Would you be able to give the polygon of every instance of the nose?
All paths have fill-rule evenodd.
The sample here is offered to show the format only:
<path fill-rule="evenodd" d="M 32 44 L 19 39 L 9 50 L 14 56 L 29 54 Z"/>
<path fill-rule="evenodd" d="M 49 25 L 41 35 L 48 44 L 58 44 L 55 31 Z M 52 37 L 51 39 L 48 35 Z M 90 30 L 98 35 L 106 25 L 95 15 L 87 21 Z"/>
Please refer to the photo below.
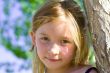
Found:
<path fill-rule="evenodd" d="M 48 52 L 54 55 L 56 55 L 60 54 L 60 46 L 57 44 L 53 44 L 51 48 L 50 48 Z"/>

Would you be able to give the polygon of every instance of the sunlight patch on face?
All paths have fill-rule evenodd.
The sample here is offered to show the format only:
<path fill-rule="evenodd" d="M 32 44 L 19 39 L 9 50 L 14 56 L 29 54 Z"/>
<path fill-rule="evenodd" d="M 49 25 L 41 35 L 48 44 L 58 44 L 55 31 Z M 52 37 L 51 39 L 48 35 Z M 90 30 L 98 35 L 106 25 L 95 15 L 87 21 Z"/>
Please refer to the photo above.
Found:
<path fill-rule="evenodd" d="M 55 44 L 53 48 L 51 50 L 52 53 L 55 54 L 59 54 L 60 52 L 60 48 Z"/>

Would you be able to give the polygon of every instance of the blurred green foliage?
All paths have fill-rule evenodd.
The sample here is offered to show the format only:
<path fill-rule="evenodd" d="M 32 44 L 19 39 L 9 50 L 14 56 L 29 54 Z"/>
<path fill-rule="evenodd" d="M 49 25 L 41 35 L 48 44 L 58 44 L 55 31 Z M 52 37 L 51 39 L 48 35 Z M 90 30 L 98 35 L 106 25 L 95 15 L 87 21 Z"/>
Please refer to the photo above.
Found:
<path fill-rule="evenodd" d="M 27 59 L 29 56 L 27 52 L 28 51 L 29 51 L 29 47 L 31 47 L 31 43 L 29 35 L 29 31 L 31 27 L 32 15 L 35 10 L 37 10 L 44 1 L 45 0 L 17 0 L 12 2 L 11 0 L 6 0 L 2 1 L 6 4 L 3 5 L 3 11 L 6 17 L 6 19 L 2 21 L 4 23 L 0 25 L 2 26 L 0 32 L 0 33 L 4 35 L 0 35 L 1 44 L 4 45 L 5 48 L 13 52 L 16 56 L 20 58 Z M 10 20 L 9 20 L 11 16 L 11 11 L 13 10 L 11 10 L 15 4 L 20 4 L 20 13 L 21 11 L 23 15 L 21 15 L 23 16 L 15 19 L 10 23 Z M 13 42 L 15 43 L 18 42 L 21 37 L 26 37 L 22 40 L 24 41 L 26 45 L 22 46 L 18 45 L 13 45 Z M 13 37 L 12 35 L 8 35 L 10 36 L 7 35 L 11 32 L 6 32 L 11 30 L 14 34 L 14 37 L 16 41 L 13 41 L 12 42 Z M 17 17 L 16 14 L 18 14 L 13 12 L 14 15 L 15 13 L 15 17 Z M 24 50 L 24 48 L 27 49 L 27 50 Z M 25 46 L 30 45 L 27 47 Z M 13 26 L 12 24 L 13 22 Z M 6 34 L 7 36 L 5 36 Z M 10 28 L 12 29 L 9 29 Z M 22 44 L 22 41 L 21 42 Z"/>

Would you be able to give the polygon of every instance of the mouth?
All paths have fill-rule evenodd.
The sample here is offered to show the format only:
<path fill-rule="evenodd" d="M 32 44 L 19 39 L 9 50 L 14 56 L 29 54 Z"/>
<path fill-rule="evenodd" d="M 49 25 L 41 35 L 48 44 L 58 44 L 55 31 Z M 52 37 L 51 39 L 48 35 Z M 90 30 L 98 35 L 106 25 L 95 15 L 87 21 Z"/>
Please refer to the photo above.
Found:
<path fill-rule="evenodd" d="M 49 58 L 45 58 L 48 60 L 52 62 L 56 62 L 61 61 L 61 59 L 57 59 Z"/>

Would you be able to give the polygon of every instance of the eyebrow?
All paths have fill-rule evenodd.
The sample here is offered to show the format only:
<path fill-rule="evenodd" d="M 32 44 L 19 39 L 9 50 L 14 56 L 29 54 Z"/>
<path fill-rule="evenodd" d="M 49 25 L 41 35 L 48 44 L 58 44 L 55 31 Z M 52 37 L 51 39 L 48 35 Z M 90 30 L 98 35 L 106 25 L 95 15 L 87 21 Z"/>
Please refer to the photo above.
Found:
<path fill-rule="evenodd" d="M 67 36 L 61 36 L 62 39 L 69 39 L 70 41 L 71 38 Z M 48 36 L 48 34 L 40 32 L 42 33 L 39 34 L 46 36 Z"/>
<path fill-rule="evenodd" d="M 70 37 L 64 36 L 61 38 L 66 39 L 72 39 Z"/>
<path fill-rule="evenodd" d="M 72 37 L 66 36 L 61 37 L 64 39 L 66 39 L 72 41 L 73 40 Z"/>
<path fill-rule="evenodd" d="M 48 34 L 42 33 L 39 34 L 43 35 L 47 35 Z"/>
<path fill-rule="evenodd" d="M 68 38 L 67 39 L 71 37 L 67 35 L 63 35 L 62 37 L 64 38 Z"/>

